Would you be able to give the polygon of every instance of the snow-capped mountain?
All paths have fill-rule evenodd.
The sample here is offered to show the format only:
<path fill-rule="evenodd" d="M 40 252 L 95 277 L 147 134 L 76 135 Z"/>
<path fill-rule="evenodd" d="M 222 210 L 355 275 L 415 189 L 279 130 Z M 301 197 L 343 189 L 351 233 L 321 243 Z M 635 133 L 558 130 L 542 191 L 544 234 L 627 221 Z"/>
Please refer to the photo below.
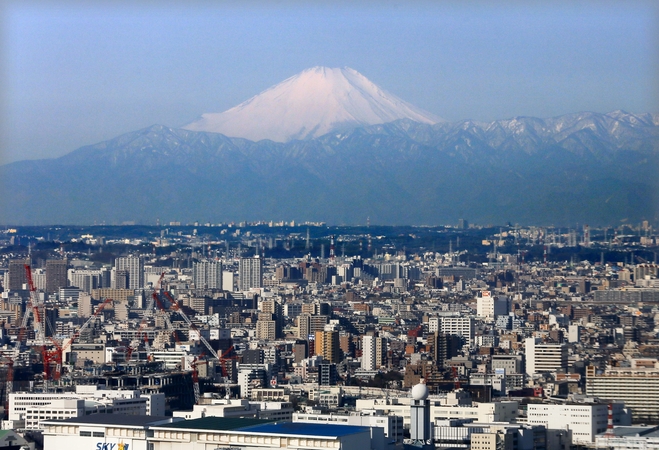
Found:
<path fill-rule="evenodd" d="M 355 127 L 388 123 L 401 118 L 432 125 L 443 120 L 414 106 L 380 88 L 354 69 L 340 68 L 314 67 L 295 75 L 240 104 L 224 112 L 203 114 L 201 118 L 183 127 L 188 130 L 220 133 L 232 137 L 240 137 L 255 141 L 266 139 L 281 142 L 314 138 L 336 130 L 344 131 Z"/>

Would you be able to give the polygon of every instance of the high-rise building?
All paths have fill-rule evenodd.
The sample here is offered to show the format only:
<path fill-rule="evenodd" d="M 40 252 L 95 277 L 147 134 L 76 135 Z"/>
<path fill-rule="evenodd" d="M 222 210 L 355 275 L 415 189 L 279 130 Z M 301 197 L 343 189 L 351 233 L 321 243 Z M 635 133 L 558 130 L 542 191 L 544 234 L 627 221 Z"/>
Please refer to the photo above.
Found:
<path fill-rule="evenodd" d="M 239 289 L 245 291 L 254 288 L 259 288 L 263 286 L 263 259 L 257 255 L 256 257 L 241 258 L 239 262 Z"/>
<path fill-rule="evenodd" d="M 28 260 L 21 259 L 19 260 L 10 260 L 9 265 L 8 278 L 8 286 L 5 286 L 5 289 L 14 290 L 19 290 L 23 289 L 23 286 L 27 284 L 27 279 L 25 265 L 30 263 Z"/>
<path fill-rule="evenodd" d="M 470 317 L 458 316 L 442 316 L 440 323 L 440 331 L 443 333 L 461 336 L 470 347 L 474 340 L 474 319 Z"/>
<path fill-rule="evenodd" d="M 193 264 L 193 282 L 196 288 L 201 289 L 222 289 L 222 263 L 218 261 L 202 261 Z"/>
<path fill-rule="evenodd" d="M 435 333 L 433 334 L 429 334 L 428 339 L 432 345 L 432 351 L 434 360 L 437 367 L 444 367 L 447 360 L 457 355 L 462 343 L 460 336 L 443 333 Z"/>
<path fill-rule="evenodd" d="M 128 289 L 140 289 L 144 287 L 144 266 L 142 258 L 135 256 L 129 256 L 127 257 L 121 257 L 116 259 L 115 267 L 117 271 L 124 270 L 128 271 Z"/>
<path fill-rule="evenodd" d="M 340 358 L 341 350 L 340 352 L 339 331 L 315 331 L 315 355 L 322 355 L 325 360 L 331 363 L 336 363 L 340 362 Z"/>
<path fill-rule="evenodd" d="M 61 260 L 46 260 L 46 293 L 51 294 L 58 292 L 59 289 L 68 286 L 68 261 L 65 259 Z"/>
<path fill-rule="evenodd" d="M 283 309 L 282 304 L 273 299 L 269 299 L 261 301 L 259 309 L 262 313 L 270 315 L 271 320 L 275 321 L 275 333 L 273 337 L 267 339 L 278 339 L 282 337 L 282 331 L 284 322 Z"/>
<path fill-rule="evenodd" d="M 382 366 L 386 360 L 386 354 L 387 344 L 385 338 L 367 335 L 366 335 L 362 339 L 362 355 L 361 368 L 365 370 L 375 370 Z"/>
<path fill-rule="evenodd" d="M 313 335 L 317 331 L 322 331 L 329 320 L 328 316 L 322 315 L 311 315 L 303 313 L 299 315 L 297 319 L 298 323 L 298 337 L 301 339 L 308 339 L 309 335 Z"/>

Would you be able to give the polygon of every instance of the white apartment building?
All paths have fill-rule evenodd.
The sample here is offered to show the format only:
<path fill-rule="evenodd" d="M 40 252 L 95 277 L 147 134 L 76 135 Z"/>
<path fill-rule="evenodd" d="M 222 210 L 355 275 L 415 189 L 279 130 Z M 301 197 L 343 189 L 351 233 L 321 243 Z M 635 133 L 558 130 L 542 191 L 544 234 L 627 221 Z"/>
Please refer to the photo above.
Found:
<path fill-rule="evenodd" d="M 510 308 L 510 301 L 508 297 L 494 295 L 489 291 L 482 291 L 480 296 L 477 297 L 477 316 L 486 320 L 487 321 L 493 321 L 496 316 L 509 314 Z"/>
<path fill-rule="evenodd" d="M 566 369 L 568 360 L 567 347 L 562 344 L 542 344 L 539 338 L 530 337 L 525 340 L 526 372 L 529 375 L 548 372 L 555 372 L 560 369 Z"/>
<path fill-rule="evenodd" d="M 586 371 L 586 395 L 609 399 L 620 402 L 624 402 L 625 406 L 631 409 L 632 415 L 635 422 L 642 422 L 657 423 L 659 419 L 659 368 L 610 368 L 598 375 L 594 367 L 589 366 Z"/>
<path fill-rule="evenodd" d="M 592 403 L 572 403 L 568 404 L 528 404 L 527 419 L 529 425 L 543 425 L 548 429 L 560 429 L 571 430 L 573 444 L 590 444 L 594 442 L 596 435 L 606 431 L 608 420 L 608 405 L 603 403 L 596 404 Z M 614 425 L 627 425 L 631 424 L 631 418 L 621 403 L 613 403 L 613 415 Z"/>
<path fill-rule="evenodd" d="M 428 332 L 431 333 L 437 333 L 437 332 L 440 328 L 440 318 L 438 317 L 430 317 L 428 320 Z"/>
<path fill-rule="evenodd" d="M 263 259 L 258 256 L 247 258 L 241 258 L 239 261 L 239 290 L 243 291 L 247 291 L 252 288 L 258 288 L 263 287 Z"/>
<path fill-rule="evenodd" d="M 383 365 L 385 358 L 387 346 L 385 338 L 366 335 L 362 339 L 362 350 L 361 369 L 369 371 L 377 370 Z"/>
<path fill-rule="evenodd" d="M 456 316 L 442 316 L 440 320 L 440 329 L 441 333 L 457 335 L 462 336 L 467 344 L 467 345 L 472 346 L 474 342 L 474 320 L 472 317 Z"/>

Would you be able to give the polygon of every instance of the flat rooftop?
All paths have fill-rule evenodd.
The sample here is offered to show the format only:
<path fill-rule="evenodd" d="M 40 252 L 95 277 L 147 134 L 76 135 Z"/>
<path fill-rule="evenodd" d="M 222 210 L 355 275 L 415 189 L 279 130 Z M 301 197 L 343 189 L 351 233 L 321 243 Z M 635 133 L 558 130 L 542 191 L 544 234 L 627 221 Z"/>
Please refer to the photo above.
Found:
<path fill-rule="evenodd" d="M 273 423 L 253 426 L 240 430 L 243 431 L 248 431 L 252 433 L 294 435 L 332 437 L 338 437 L 361 433 L 365 431 L 370 432 L 369 427 L 334 424 L 326 423 L 319 424 L 284 422 L 282 423 Z"/>
<path fill-rule="evenodd" d="M 270 423 L 273 421 L 266 419 L 242 418 L 235 418 L 213 417 L 209 416 L 203 418 L 186 420 L 177 422 L 160 425 L 160 427 L 182 429 L 205 430 L 216 430 L 221 431 L 238 430 L 254 426 L 258 426 Z"/>
<path fill-rule="evenodd" d="M 59 420 L 48 420 L 43 423 L 69 423 L 93 425 L 133 426 L 138 427 L 154 426 L 160 424 L 164 424 L 173 420 L 176 421 L 181 419 L 164 416 L 134 415 L 120 414 L 104 414 L 98 413 L 69 419 Z"/>

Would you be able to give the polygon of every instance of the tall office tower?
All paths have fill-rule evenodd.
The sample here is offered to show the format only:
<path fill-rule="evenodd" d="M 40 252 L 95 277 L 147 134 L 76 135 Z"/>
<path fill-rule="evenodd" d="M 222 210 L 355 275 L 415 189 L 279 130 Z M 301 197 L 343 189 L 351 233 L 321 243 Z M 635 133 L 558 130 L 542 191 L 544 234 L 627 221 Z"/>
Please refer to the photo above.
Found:
<path fill-rule="evenodd" d="M 26 270 L 24 266 L 30 262 L 27 260 L 22 259 L 18 260 L 10 260 L 9 265 L 8 278 L 8 286 L 5 286 L 5 289 L 14 290 L 19 290 L 23 289 L 23 285 L 27 284 Z"/>
<path fill-rule="evenodd" d="M 325 360 L 331 363 L 336 363 L 340 362 L 340 358 L 341 350 L 340 352 L 339 331 L 315 331 L 315 354 L 322 355 Z"/>
<path fill-rule="evenodd" d="M 144 287 L 144 266 L 142 258 L 135 256 L 130 256 L 126 257 L 121 257 L 116 259 L 115 266 L 117 271 L 122 270 L 128 270 L 128 289 L 140 289 Z"/>
<path fill-rule="evenodd" d="M 59 289 L 68 285 L 68 273 L 67 269 L 68 265 L 68 261 L 65 259 L 61 260 L 46 260 L 46 293 L 50 294 L 58 292 Z"/>
<path fill-rule="evenodd" d="M 263 286 L 263 259 L 257 255 L 256 257 L 241 258 L 239 262 L 239 290 L 244 291 L 254 288 L 259 288 Z"/>
<path fill-rule="evenodd" d="M 197 289 L 222 289 L 222 263 L 218 261 L 202 261 L 193 264 L 193 283 Z"/>
<path fill-rule="evenodd" d="M 526 373 L 532 375 L 537 373 L 554 372 L 560 369 L 567 369 L 568 355 L 566 346 L 562 344 L 542 344 L 538 338 L 530 337 L 525 339 Z"/>

